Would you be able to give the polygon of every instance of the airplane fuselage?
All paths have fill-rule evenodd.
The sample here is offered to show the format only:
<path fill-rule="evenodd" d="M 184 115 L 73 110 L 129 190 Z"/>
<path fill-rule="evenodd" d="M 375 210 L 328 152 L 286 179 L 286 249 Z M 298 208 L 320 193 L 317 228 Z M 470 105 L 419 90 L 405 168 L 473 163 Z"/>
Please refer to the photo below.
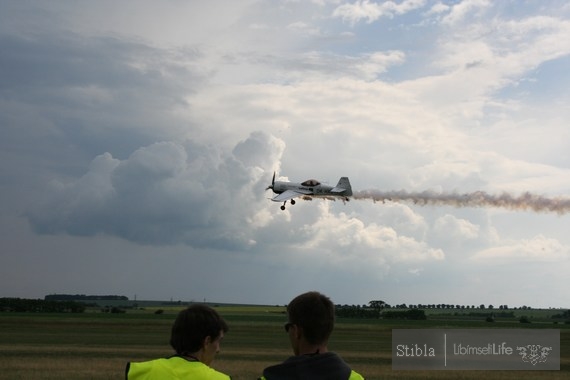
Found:
<path fill-rule="evenodd" d="M 276 196 L 272 198 L 273 201 L 278 202 L 284 202 L 280 209 L 285 210 L 285 204 L 289 199 L 292 205 L 296 203 L 293 198 L 300 197 L 303 199 L 311 199 L 314 197 L 318 197 L 330 199 L 340 198 L 347 202 L 352 194 L 352 189 L 348 177 L 341 177 L 337 185 L 336 186 L 322 185 L 319 181 L 312 179 L 307 180 L 301 183 L 279 181 L 275 181 L 275 173 L 271 185 L 266 188 L 268 189 L 272 189 Z"/>
<path fill-rule="evenodd" d="M 306 195 L 319 196 L 327 196 L 344 195 L 337 193 L 332 193 L 331 191 L 334 187 L 332 186 L 319 184 L 314 186 L 304 186 L 300 183 L 288 182 L 284 182 L 276 181 L 274 185 L 273 192 L 277 194 L 280 194 L 288 190 L 290 190 L 302 192 Z"/>

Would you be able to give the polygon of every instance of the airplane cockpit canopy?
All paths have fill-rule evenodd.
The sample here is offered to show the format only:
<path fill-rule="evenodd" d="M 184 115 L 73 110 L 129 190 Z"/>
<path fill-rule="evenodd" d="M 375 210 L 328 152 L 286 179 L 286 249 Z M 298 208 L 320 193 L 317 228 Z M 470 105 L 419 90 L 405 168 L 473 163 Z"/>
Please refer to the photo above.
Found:
<path fill-rule="evenodd" d="M 320 182 L 314 179 L 309 179 L 301 183 L 302 186 L 316 186 L 320 185 Z"/>

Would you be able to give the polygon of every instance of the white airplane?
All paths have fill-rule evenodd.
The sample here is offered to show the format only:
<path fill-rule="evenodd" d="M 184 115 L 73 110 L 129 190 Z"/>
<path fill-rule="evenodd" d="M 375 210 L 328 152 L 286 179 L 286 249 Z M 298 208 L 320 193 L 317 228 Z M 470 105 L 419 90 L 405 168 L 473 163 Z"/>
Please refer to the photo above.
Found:
<path fill-rule="evenodd" d="M 352 196 L 352 189 L 348 177 L 341 177 L 336 186 L 325 185 L 314 179 L 310 179 L 300 183 L 279 181 L 275 181 L 275 172 L 274 172 L 271 185 L 265 189 L 272 189 L 276 195 L 270 200 L 277 202 L 284 202 L 280 209 L 285 211 L 285 204 L 289 199 L 292 206 L 295 204 L 294 198 L 299 197 L 306 200 L 310 200 L 314 197 L 330 199 L 334 199 L 339 196 L 343 201 L 349 201 L 349 196 Z"/>

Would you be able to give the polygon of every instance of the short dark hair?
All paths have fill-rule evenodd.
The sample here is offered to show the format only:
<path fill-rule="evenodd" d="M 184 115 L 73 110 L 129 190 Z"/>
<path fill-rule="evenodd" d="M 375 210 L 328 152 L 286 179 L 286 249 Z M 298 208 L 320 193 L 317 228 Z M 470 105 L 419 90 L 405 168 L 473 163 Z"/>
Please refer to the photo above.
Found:
<path fill-rule="evenodd" d="M 300 295 L 294 298 L 287 306 L 287 311 L 290 322 L 297 325 L 302 328 L 304 337 L 310 344 L 319 344 L 326 343 L 334 327 L 335 313 L 334 305 L 328 297 L 316 291 L 312 291 Z"/>
<path fill-rule="evenodd" d="M 172 327 L 170 343 L 172 347 L 178 355 L 186 355 L 197 352 L 202 346 L 204 339 L 209 336 L 212 340 L 216 339 L 220 335 L 220 331 L 227 332 L 229 328 L 227 324 L 214 309 L 202 304 L 196 304 L 190 306 L 179 313 Z"/>

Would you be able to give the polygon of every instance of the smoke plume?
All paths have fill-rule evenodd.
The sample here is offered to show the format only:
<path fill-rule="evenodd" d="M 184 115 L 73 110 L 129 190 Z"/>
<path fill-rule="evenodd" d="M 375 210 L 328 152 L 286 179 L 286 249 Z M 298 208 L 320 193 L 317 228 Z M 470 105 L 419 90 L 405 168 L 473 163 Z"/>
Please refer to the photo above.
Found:
<path fill-rule="evenodd" d="M 526 192 L 516 196 L 505 192 L 498 195 L 491 194 L 481 191 L 461 194 L 453 193 L 439 193 L 431 191 L 416 192 L 396 191 L 363 190 L 354 193 L 354 199 L 370 199 L 377 203 L 379 201 L 412 202 L 419 205 L 446 205 L 458 207 L 497 207 L 512 210 L 531 210 L 535 212 L 555 212 L 561 215 L 570 212 L 570 198 L 557 197 L 553 198 L 546 197 Z"/>

